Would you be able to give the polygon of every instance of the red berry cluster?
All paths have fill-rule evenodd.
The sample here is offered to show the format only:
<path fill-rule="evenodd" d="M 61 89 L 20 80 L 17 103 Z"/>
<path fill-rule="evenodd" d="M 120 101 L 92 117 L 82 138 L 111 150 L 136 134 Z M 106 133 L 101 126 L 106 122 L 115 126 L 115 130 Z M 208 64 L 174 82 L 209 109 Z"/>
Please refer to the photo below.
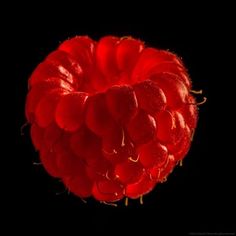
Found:
<path fill-rule="evenodd" d="M 195 100 L 190 94 L 191 83 L 182 61 L 175 55 L 167 51 L 146 47 L 142 41 L 128 37 L 119 38 L 111 36 L 103 37 L 97 42 L 85 36 L 78 36 L 63 42 L 58 49 L 49 54 L 43 62 L 39 64 L 29 79 L 29 91 L 26 102 L 26 118 L 31 125 L 31 135 L 35 148 L 39 150 L 41 162 L 49 174 L 62 180 L 69 191 L 82 198 L 91 196 L 100 201 L 113 202 L 126 197 L 135 199 L 151 191 L 157 183 L 164 181 L 171 172 L 176 164 L 183 159 L 189 149 L 192 135 L 196 126 L 197 118 L 197 108 Z"/>

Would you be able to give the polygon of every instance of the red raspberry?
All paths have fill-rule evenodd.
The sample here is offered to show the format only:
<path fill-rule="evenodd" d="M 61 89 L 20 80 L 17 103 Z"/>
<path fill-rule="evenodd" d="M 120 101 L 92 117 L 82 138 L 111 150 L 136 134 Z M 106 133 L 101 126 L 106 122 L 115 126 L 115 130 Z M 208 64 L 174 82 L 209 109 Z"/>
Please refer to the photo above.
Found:
<path fill-rule="evenodd" d="M 32 74 L 29 80 L 29 91 L 26 102 L 26 118 L 31 125 L 31 135 L 34 146 L 40 153 L 41 162 L 50 175 L 60 178 L 70 191 L 81 198 L 92 196 L 99 201 L 112 202 L 119 200 L 124 197 L 137 198 L 151 191 L 157 183 L 164 181 L 171 172 L 176 164 L 184 158 L 190 147 L 191 139 L 197 123 L 198 114 L 195 98 L 190 95 L 191 87 L 191 82 L 182 61 L 176 55 L 169 52 L 144 46 L 144 42 L 128 37 L 119 38 L 110 36 L 104 37 L 97 42 L 85 36 L 79 36 L 65 41 L 40 64 Z"/>

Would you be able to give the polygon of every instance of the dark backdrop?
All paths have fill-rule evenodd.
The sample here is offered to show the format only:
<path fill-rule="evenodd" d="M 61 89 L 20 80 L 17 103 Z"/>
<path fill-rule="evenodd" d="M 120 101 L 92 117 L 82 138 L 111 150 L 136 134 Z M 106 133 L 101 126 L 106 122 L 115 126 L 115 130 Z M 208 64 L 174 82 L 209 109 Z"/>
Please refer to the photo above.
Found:
<path fill-rule="evenodd" d="M 46 13 L 45 9 L 38 10 L 37 5 L 30 10 L 19 11 L 14 20 L 10 28 L 13 68 L 13 80 L 15 92 L 15 132 L 16 142 L 15 155 L 11 158 L 13 175 L 7 177 L 13 186 L 7 195 L 10 201 L 8 213 L 12 228 L 33 233 L 41 229 L 47 234 L 49 228 L 54 232 L 59 229 L 66 228 L 69 232 L 73 228 L 75 235 L 82 235 L 86 233 L 99 234 L 109 234 L 118 233 L 123 235 L 129 232 L 137 233 L 144 232 L 148 235 L 164 235 L 171 231 L 175 233 L 180 232 L 187 235 L 199 233 L 222 233 L 234 232 L 232 215 L 234 211 L 233 195 L 233 167 L 231 163 L 232 156 L 227 151 L 227 137 L 223 135 L 224 127 L 219 110 L 224 91 L 220 82 L 222 78 L 217 66 L 217 55 L 223 43 L 218 39 L 224 27 L 219 26 L 218 16 L 203 10 L 195 12 L 194 7 L 182 11 L 156 8 L 154 11 L 141 9 L 138 13 L 134 11 L 118 11 L 113 15 L 112 11 L 98 11 L 96 16 L 88 9 L 78 7 L 78 11 L 68 12 L 64 11 L 58 12 L 52 8 Z M 34 150 L 30 140 L 28 127 L 24 129 L 24 135 L 20 136 L 20 127 L 25 123 L 24 110 L 25 99 L 27 92 L 27 81 L 31 73 L 39 62 L 43 60 L 46 55 L 57 47 L 60 42 L 75 35 L 88 35 L 96 40 L 107 34 L 122 36 L 130 35 L 144 40 L 147 45 L 171 50 L 181 56 L 188 69 L 193 82 L 193 88 L 197 90 L 202 88 L 209 101 L 200 107 L 200 118 L 191 149 L 185 159 L 182 167 L 177 167 L 165 183 L 158 185 L 153 192 L 144 197 L 144 204 L 140 206 L 139 201 L 130 201 L 128 208 L 121 202 L 118 207 L 105 206 L 90 199 L 85 205 L 80 199 L 66 193 L 56 194 L 64 191 L 63 187 L 58 180 L 53 179 L 45 172 L 41 166 L 33 165 L 38 155 Z"/>

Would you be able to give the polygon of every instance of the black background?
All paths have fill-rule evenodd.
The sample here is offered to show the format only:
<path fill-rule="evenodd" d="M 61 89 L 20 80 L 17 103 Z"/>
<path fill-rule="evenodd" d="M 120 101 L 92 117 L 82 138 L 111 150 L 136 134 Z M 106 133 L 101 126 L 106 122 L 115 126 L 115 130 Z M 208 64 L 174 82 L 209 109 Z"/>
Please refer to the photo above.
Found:
<path fill-rule="evenodd" d="M 98 8 L 95 15 L 90 8 L 81 6 L 71 5 L 69 9 L 59 11 L 53 8 L 31 6 L 30 10 L 11 12 L 11 16 L 16 18 L 9 27 L 9 41 L 11 45 L 11 61 L 15 100 L 15 143 L 14 154 L 11 158 L 11 175 L 6 175 L 10 188 L 5 194 L 9 200 L 7 219 L 13 229 L 24 232 L 28 231 L 32 235 L 39 230 L 55 232 L 66 228 L 68 235 L 100 234 L 109 234 L 118 233 L 123 235 L 129 232 L 137 233 L 143 232 L 147 235 L 165 235 L 170 232 L 186 234 L 197 233 L 204 233 L 235 232 L 232 214 L 234 213 L 233 174 L 232 154 L 228 151 L 228 145 L 227 137 L 224 132 L 226 122 L 222 118 L 226 111 L 221 107 L 222 99 L 227 92 L 222 84 L 220 70 L 217 63 L 220 51 L 227 46 L 220 39 L 225 30 L 224 25 L 220 20 L 220 15 L 202 8 L 197 9 L 193 6 L 181 11 L 174 8 L 170 11 L 169 7 L 155 7 L 142 8 L 138 11 L 127 9 L 124 4 L 120 11 L 115 4 L 107 10 Z M 200 118 L 191 149 L 183 163 L 183 167 L 176 167 L 175 171 L 169 177 L 167 182 L 157 186 L 154 191 L 144 197 L 144 204 L 140 206 L 139 201 L 131 201 L 127 208 L 122 201 L 115 207 L 103 205 L 91 199 L 85 205 L 80 199 L 66 193 L 60 182 L 49 177 L 41 166 L 33 165 L 33 162 L 38 160 L 38 155 L 34 150 L 30 140 L 28 127 L 24 129 L 24 136 L 20 135 L 20 127 L 25 123 L 24 110 L 25 99 L 27 92 L 27 80 L 37 64 L 43 60 L 46 55 L 57 47 L 59 43 L 68 38 L 77 35 L 88 35 L 96 40 L 107 34 L 122 36 L 130 35 L 141 39 L 151 46 L 170 50 L 182 57 L 191 76 L 194 90 L 202 89 L 209 101 L 200 107 Z"/>

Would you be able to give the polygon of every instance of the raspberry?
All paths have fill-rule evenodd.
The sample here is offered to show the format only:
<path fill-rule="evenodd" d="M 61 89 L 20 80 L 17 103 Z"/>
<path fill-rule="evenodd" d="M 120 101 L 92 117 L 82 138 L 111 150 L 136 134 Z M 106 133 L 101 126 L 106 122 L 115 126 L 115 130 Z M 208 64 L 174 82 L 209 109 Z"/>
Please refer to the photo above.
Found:
<path fill-rule="evenodd" d="M 165 181 L 179 161 L 183 160 L 189 150 L 193 133 L 196 127 L 198 116 L 197 103 L 191 93 L 191 81 L 181 59 L 174 54 L 163 50 L 147 47 L 139 40 L 128 37 L 119 38 L 111 36 L 103 37 L 97 43 L 86 36 L 78 36 L 65 41 L 41 63 L 37 67 L 29 79 L 29 92 L 27 97 L 25 110 L 27 119 L 31 125 L 31 135 L 33 144 L 39 152 L 41 161 L 46 170 L 50 175 L 61 179 L 69 191 L 82 198 L 93 196 L 96 200 L 111 203 L 126 198 L 138 198 L 148 193 L 159 183 Z"/>

